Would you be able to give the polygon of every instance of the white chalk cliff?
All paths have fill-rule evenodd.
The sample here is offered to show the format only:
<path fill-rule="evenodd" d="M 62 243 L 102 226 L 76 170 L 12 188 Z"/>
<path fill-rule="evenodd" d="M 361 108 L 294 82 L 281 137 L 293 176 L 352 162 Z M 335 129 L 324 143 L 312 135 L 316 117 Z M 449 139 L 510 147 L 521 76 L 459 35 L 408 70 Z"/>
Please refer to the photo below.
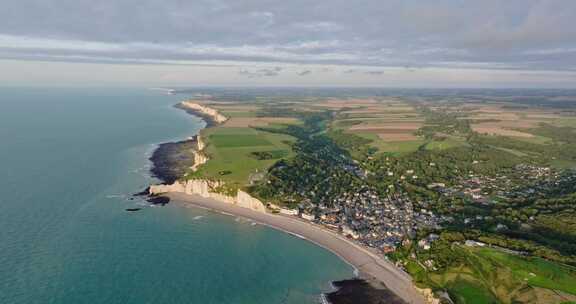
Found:
<path fill-rule="evenodd" d="M 241 190 L 237 191 L 236 196 L 230 196 L 215 192 L 214 190 L 224 184 L 222 182 L 197 179 L 191 179 L 193 180 L 181 181 L 176 181 L 175 183 L 168 185 L 154 185 L 150 186 L 149 192 L 151 195 L 155 195 L 172 192 L 183 193 L 191 195 L 199 195 L 203 197 L 217 200 L 223 202 L 236 205 L 240 207 L 246 208 L 261 212 L 266 212 L 266 207 L 261 201 L 251 196 L 247 193 Z"/>
<path fill-rule="evenodd" d="M 184 101 L 180 103 L 181 107 L 195 111 L 199 112 L 202 114 L 209 116 L 217 123 L 222 123 L 229 119 L 228 118 L 220 113 L 215 109 L 208 107 L 202 105 L 192 101 Z"/>
<path fill-rule="evenodd" d="M 198 151 L 202 151 L 206 146 L 206 145 L 203 140 L 201 136 L 199 135 L 197 135 L 197 149 Z"/>
<path fill-rule="evenodd" d="M 225 122 L 229 118 L 219 113 L 217 109 L 215 109 L 201 105 L 192 101 L 184 101 L 179 104 L 183 108 L 190 109 L 211 117 L 213 121 L 219 124 Z M 197 149 L 193 152 L 194 156 L 194 165 L 190 168 L 194 171 L 197 171 L 199 167 L 207 162 L 209 158 L 203 151 L 206 147 L 206 143 L 202 140 L 201 134 L 196 136 L 197 144 Z"/>
<path fill-rule="evenodd" d="M 199 150 L 193 152 L 194 158 L 194 163 L 192 167 L 191 168 L 193 171 L 197 171 L 200 166 L 206 163 L 209 159 L 201 150 Z"/>

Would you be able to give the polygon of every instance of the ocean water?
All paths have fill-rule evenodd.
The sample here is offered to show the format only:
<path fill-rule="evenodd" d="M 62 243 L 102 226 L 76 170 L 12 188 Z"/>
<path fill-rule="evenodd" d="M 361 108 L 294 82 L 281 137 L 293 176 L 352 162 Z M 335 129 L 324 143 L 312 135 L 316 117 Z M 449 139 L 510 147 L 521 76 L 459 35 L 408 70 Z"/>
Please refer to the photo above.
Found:
<path fill-rule="evenodd" d="M 164 207 L 150 207 L 139 200 L 129 200 L 130 194 L 141 190 L 153 180 L 148 175 L 148 157 L 157 143 L 184 138 L 194 134 L 204 125 L 202 121 L 171 107 L 183 96 L 170 96 L 144 89 L 90 89 L 0 88 L 0 303 L 9 304 L 148 303 L 250 303 L 317 303 L 321 292 L 330 290 L 330 282 L 351 277 L 353 269 L 328 251 L 289 235 L 236 218 L 172 203 Z M 123 209 L 141 206 L 143 210 L 131 214 Z"/>

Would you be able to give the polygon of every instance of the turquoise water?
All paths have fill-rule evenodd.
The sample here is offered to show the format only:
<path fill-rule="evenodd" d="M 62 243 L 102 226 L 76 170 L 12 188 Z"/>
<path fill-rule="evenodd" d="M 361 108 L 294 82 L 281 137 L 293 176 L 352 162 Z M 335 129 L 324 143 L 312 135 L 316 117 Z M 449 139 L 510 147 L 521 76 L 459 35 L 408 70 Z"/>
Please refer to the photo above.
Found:
<path fill-rule="evenodd" d="M 171 107 L 181 97 L 161 95 L 157 92 L 141 89 L 64 89 L 0 88 L 0 303 L 59 303 L 139 303 L 296 303 L 300 304 L 317 302 L 322 291 L 329 290 L 330 281 L 352 277 L 352 268 L 331 253 L 297 238 L 239 219 L 199 209 L 170 204 L 165 207 L 146 207 L 142 211 L 130 213 L 123 210 L 143 203 L 128 200 L 129 194 L 139 191 L 151 181 L 147 174 L 149 164 L 147 160 L 156 143 L 188 137 L 204 125 L 201 121 Z"/>

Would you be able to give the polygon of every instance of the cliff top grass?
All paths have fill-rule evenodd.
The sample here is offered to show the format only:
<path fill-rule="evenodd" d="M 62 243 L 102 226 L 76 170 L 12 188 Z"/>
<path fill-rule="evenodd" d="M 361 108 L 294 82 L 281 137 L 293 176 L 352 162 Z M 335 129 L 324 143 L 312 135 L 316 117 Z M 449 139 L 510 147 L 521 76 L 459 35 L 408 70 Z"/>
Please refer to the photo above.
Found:
<path fill-rule="evenodd" d="M 293 155 L 291 144 L 296 140 L 292 137 L 287 135 L 266 132 L 249 127 L 233 127 L 217 126 L 202 131 L 202 137 L 207 145 L 204 152 L 210 159 L 207 163 L 201 166 L 197 172 L 189 172 L 187 177 L 198 177 L 225 181 L 228 187 L 238 189 L 250 184 L 251 181 L 261 178 L 268 168 L 281 158 L 289 157 Z"/>

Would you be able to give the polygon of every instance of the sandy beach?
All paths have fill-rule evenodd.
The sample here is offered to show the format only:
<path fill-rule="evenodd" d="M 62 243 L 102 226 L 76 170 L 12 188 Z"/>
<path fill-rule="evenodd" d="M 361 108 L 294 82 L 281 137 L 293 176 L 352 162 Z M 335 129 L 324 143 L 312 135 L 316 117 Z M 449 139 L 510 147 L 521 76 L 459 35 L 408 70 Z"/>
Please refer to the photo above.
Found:
<path fill-rule="evenodd" d="M 260 223 L 310 241 L 331 251 L 356 268 L 362 277 L 376 280 L 384 284 L 389 289 L 408 303 L 425 303 L 424 297 L 416 290 L 409 275 L 396 267 L 391 263 L 340 235 L 329 230 L 297 218 L 280 215 L 259 212 L 195 195 L 190 195 L 179 193 L 167 193 L 169 197 L 174 201 L 214 210 L 218 212 L 244 217 Z"/>

